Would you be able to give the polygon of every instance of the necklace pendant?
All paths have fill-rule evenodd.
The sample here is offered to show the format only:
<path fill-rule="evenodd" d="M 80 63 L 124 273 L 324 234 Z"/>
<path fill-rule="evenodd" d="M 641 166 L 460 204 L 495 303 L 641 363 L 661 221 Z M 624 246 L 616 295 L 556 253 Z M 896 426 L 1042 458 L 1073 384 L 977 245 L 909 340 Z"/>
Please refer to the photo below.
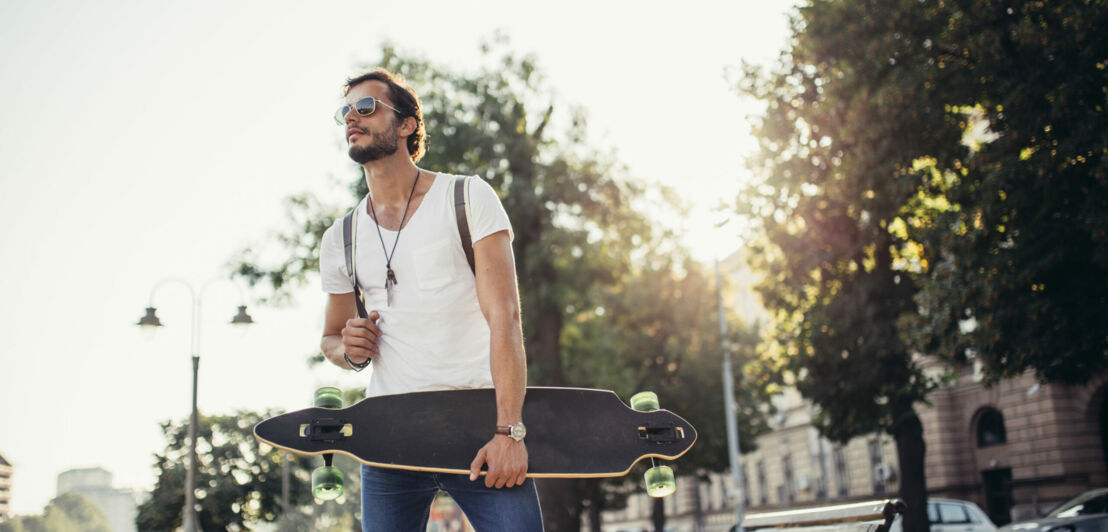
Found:
<path fill-rule="evenodd" d="M 415 189 L 419 181 L 422 171 L 417 168 L 417 174 L 414 179 L 407 203 L 403 212 L 391 252 L 386 248 L 373 202 L 372 194 L 368 195 L 369 208 L 375 223 L 384 254 L 387 269 L 385 285 L 387 298 L 387 305 L 391 306 L 393 298 L 392 287 L 398 283 L 395 274 L 391 267 L 391 260 L 395 253 L 401 229 L 403 228 Z"/>
<path fill-rule="evenodd" d="M 398 284 L 395 274 L 390 266 L 387 270 L 385 285 L 386 289 L 387 301 L 387 305 L 391 307 L 393 300 L 393 286 Z"/>

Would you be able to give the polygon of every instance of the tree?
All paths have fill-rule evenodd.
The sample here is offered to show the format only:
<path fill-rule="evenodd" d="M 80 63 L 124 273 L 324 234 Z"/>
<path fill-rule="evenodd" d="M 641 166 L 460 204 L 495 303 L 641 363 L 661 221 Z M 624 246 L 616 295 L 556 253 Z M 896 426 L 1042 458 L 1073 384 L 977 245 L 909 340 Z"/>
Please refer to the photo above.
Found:
<path fill-rule="evenodd" d="M 240 411 L 230 415 L 199 417 L 197 432 L 198 473 L 197 482 L 198 523 L 202 529 L 249 529 L 261 522 L 277 522 L 287 526 L 283 529 L 350 530 L 357 512 L 358 469 L 349 458 L 336 457 L 336 463 L 346 474 L 347 494 L 339 501 L 316 506 L 310 492 L 311 468 L 320 465 L 318 460 L 283 453 L 258 442 L 253 436 L 253 425 L 275 414 Z M 186 420 L 177 423 L 163 422 L 162 427 L 167 439 L 166 451 L 155 455 L 157 482 L 150 498 L 140 506 L 136 522 L 139 530 L 171 530 L 180 526 L 184 501 L 184 482 L 188 460 L 188 424 Z M 290 469 L 289 508 L 282 508 L 283 463 L 287 456 Z"/>
<path fill-rule="evenodd" d="M 727 441 L 721 372 L 722 359 L 716 305 L 716 286 L 709 273 L 680 249 L 661 252 L 675 243 L 663 237 L 642 255 L 651 259 L 635 266 L 618 284 L 598 286 L 587 308 L 569 308 L 565 336 L 567 378 L 576 385 L 612 389 L 625 400 L 638 391 L 649 390 L 657 393 L 662 407 L 680 413 L 698 429 L 697 446 L 677 463 L 669 464 L 685 482 L 699 482 L 703 472 L 720 471 L 726 467 Z M 729 341 L 737 355 L 734 379 L 737 384 L 740 440 L 744 451 L 753 450 L 755 438 L 768 429 L 759 406 L 767 403 L 766 386 L 739 372 L 754 353 L 758 340 L 757 330 L 730 316 Z M 581 493 L 595 531 L 599 529 L 601 511 L 623 507 L 629 481 L 642 491 L 641 473 L 651 462 L 647 462 L 627 478 L 616 479 L 608 484 L 614 489 L 600 490 L 598 480 L 587 481 Z M 664 513 L 660 498 L 653 509 L 656 529 L 664 529 Z"/>
<path fill-rule="evenodd" d="M 111 532 L 111 528 L 107 519 L 98 508 L 84 497 L 75 493 L 67 493 L 59 496 L 49 502 L 45 508 L 42 516 L 18 516 L 8 521 L 0 522 L 0 532 Z"/>
<path fill-rule="evenodd" d="M 841 438 L 860 431 L 875 418 L 886 417 L 882 425 L 895 431 L 902 412 L 932 384 L 922 380 L 907 354 L 912 350 L 961 362 L 974 355 L 983 360 L 990 381 L 1034 369 L 1040 379 L 1080 384 L 1108 366 L 1105 310 L 1108 306 L 1106 227 L 1108 174 L 1105 170 L 1105 100 L 1108 39 L 1100 29 L 1108 19 L 1104 2 L 1064 2 L 871 0 L 856 2 L 813 0 L 799 10 L 790 51 L 770 77 L 749 73 L 742 87 L 769 104 L 761 125 L 764 183 L 747 191 L 745 210 L 762 223 L 771 305 L 783 320 L 782 343 L 801 390 L 823 407 L 824 428 Z M 853 376 L 876 363 L 881 379 L 814 382 L 809 375 Z M 911 480 L 916 471 L 901 452 L 902 479 Z M 906 387 L 891 396 L 877 384 Z M 850 411 L 835 412 L 835 398 Z"/>
<path fill-rule="evenodd" d="M 1108 367 L 1108 231 L 1108 121 L 1105 111 L 1108 82 L 1108 6 L 1103 2 L 951 2 L 933 15 L 938 23 L 926 37 L 931 48 L 907 67 L 923 71 L 932 84 L 921 89 L 960 117 L 966 131 L 962 146 L 948 136 L 945 141 L 957 157 L 945 158 L 924 152 L 915 166 L 926 186 L 904 215 L 903 234 L 920 243 L 921 291 L 917 298 L 922 313 L 910 323 L 914 344 L 920 351 L 963 362 L 971 355 L 982 361 L 990 382 L 1033 370 L 1040 380 L 1081 385 Z"/>
<path fill-rule="evenodd" d="M 385 46 L 378 65 L 403 75 L 421 94 L 430 141 L 422 166 L 435 171 L 480 175 L 499 191 L 512 223 L 531 384 L 566 385 L 561 346 L 564 310 L 575 303 L 584 309 L 583 296 L 594 283 L 610 282 L 625 266 L 635 239 L 649 230 L 647 219 L 630 208 L 632 198 L 642 195 L 642 188 L 624 177 L 624 170 L 586 144 L 584 114 L 576 110 L 558 113 L 532 57 L 519 58 L 506 51 L 504 38 L 483 48 L 488 64 L 475 73 L 458 73 L 417 58 L 400 56 L 392 46 Z M 305 281 L 308 273 L 319 269 L 315 253 L 323 232 L 341 209 L 326 208 L 307 195 L 293 200 L 292 213 L 299 226 L 289 235 L 281 237 L 285 261 L 263 266 L 255 253 L 248 251 L 235 269 L 251 281 L 268 281 L 278 298 L 287 293 L 286 288 Z M 578 519 L 572 483 L 553 481 L 540 483 L 544 515 L 549 530 L 574 530 Z M 366 194 L 364 178 L 351 179 L 354 196 Z M 562 118 L 569 124 L 561 129 L 551 124 Z"/>
<path fill-rule="evenodd" d="M 642 272 L 677 283 L 680 276 L 664 277 L 682 262 L 665 260 L 651 253 L 681 253 L 676 236 L 658 229 L 644 213 L 648 188 L 632 179 L 613 157 L 587 143 L 585 114 L 580 109 L 565 109 L 555 101 L 532 57 L 519 57 L 507 50 L 506 40 L 500 38 L 483 48 L 486 65 L 474 72 L 461 72 L 402 54 L 386 44 L 378 65 L 403 75 L 417 89 L 422 99 L 430 142 L 421 166 L 437 171 L 480 175 L 499 192 L 515 232 L 513 247 L 518 270 L 530 384 L 610 387 L 628 391 L 649 381 L 636 382 L 611 364 L 615 352 L 627 353 L 631 368 L 640 367 L 639 359 L 657 360 L 658 346 L 645 339 L 632 346 L 630 338 L 645 331 L 610 331 L 610 327 L 633 326 L 613 313 L 598 315 L 598 298 L 616 299 L 640 293 L 638 302 L 647 307 L 660 303 L 644 301 L 655 287 L 644 284 L 652 277 L 642 277 L 632 291 L 622 287 Z M 277 300 L 319 268 L 315 254 L 324 231 L 343 210 L 321 204 L 308 194 L 289 200 L 295 227 L 278 238 L 284 260 L 266 265 L 250 250 L 235 265 L 236 272 L 250 280 L 269 284 Z M 579 530 L 581 498 L 608 499 L 596 484 L 551 480 L 539 482 L 546 530 Z M 712 335 L 711 329 L 669 334 L 662 369 L 651 375 L 662 376 L 677 352 L 681 335 Z M 350 181 L 353 196 L 362 197 L 367 191 L 360 169 Z M 587 374 L 578 369 L 581 363 L 605 370 Z M 687 356 L 707 356 L 708 350 Z M 704 426 L 722 425 L 717 419 Z"/>
<path fill-rule="evenodd" d="M 800 8 L 792 21 L 792 42 L 771 74 L 748 67 L 740 89 L 766 103 L 766 110 L 756 127 L 761 153 L 751 167 L 765 179 L 744 189 L 737 208 L 751 220 L 758 238 L 752 262 L 767 275 L 760 291 L 777 320 L 777 343 L 767 355 L 779 358 L 800 392 L 819 407 L 813 423 L 831 440 L 841 441 L 882 429 L 894 435 L 902 474 L 901 497 L 909 504 L 904 526 L 907 531 L 926 530 L 923 427 L 913 408 L 935 384 L 923 376 L 901 335 L 898 323 L 915 312 L 916 281 L 897 264 L 909 242 L 888 228 L 919 187 L 917 175 L 905 170 L 921 151 L 929 152 L 944 135 L 959 138 L 960 132 L 945 109 L 917 92 L 921 72 L 903 66 L 905 56 L 918 52 L 902 41 L 918 42 L 938 21 L 926 16 L 935 5 L 916 1 L 812 1 Z"/>

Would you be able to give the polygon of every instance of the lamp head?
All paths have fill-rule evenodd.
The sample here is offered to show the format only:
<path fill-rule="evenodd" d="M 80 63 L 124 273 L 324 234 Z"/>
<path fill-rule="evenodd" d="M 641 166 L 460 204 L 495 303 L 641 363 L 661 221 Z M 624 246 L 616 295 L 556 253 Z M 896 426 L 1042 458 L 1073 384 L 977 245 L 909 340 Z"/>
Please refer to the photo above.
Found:
<path fill-rule="evenodd" d="M 140 327 L 154 329 L 152 328 L 163 326 L 156 314 L 156 307 L 147 307 L 145 310 L 145 314 L 137 323 Z"/>
<path fill-rule="evenodd" d="M 245 326 L 254 323 L 254 321 L 250 315 L 246 311 L 246 305 L 239 305 L 237 314 L 232 318 L 230 323 L 234 325 Z"/>

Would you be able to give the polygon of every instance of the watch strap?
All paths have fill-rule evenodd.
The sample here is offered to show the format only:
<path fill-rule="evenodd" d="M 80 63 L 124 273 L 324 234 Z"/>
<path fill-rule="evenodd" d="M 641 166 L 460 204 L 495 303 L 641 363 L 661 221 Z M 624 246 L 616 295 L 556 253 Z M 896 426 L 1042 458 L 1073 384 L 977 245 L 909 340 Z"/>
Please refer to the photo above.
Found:
<path fill-rule="evenodd" d="M 518 442 L 523 440 L 526 435 L 526 427 L 521 421 L 507 426 L 497 426 L 496 433 L 497 434 L 505 435 Z"/>

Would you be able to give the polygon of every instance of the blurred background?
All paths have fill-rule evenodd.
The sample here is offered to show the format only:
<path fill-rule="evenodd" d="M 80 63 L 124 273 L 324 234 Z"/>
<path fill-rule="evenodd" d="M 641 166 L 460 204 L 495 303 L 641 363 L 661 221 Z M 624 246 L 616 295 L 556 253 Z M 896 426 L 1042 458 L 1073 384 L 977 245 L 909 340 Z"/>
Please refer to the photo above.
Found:
<path fill-rule="evenodd" d="M 354 401 L 367 379 L 318 362 L 322 309 L 316 252 L 321 232 L 365 193 L 360 171 L 345 155 L 343 132 L 332 120 L 345 78 L 377 65 L 402 73 L 423 99 L 431 142 L 424 169 L 482 176 L 499 191 L 515 229 L 531 384 L 609 388 L 624 397 L 648 388 L 702 431 L 695 449 L 676 463 L 680 492 L 662 501 L 644 497 L 639 470 L 624 479 L 550 482 L 541 486 L 547 530 L 728 530 L 745 512 L 899 495 L 915 503 L 905 529 L 926 527 L 923 498 L 941 496 L 978 503 L 997 525 L 1032 517 L 1070 496 L 1106 483 L 1108 327 L 1108 173 L 1105 166 L 1108 81 L 1108 9 L 1101 3 L 873 1 L 512 4 L 508 2 L 371 4 L 66 2 L 0 5 L 0 244 L 0 530 L 68 530 L 72 521 L 105 530 L 168 530 L 180 526 L 192 381 L 190 355 L 199 354 L 198 523 L 210 530 L 349 530 L 357 521 L 357 482 L 337 503 L 313 504 L 306 480 L 314 464 L 256 445 L 249 428 L 265 416 L 306 406 L 318 385 L 341 385 Z M 447 498 L 436 505 L 432 527 L 466 526 Z M 726 401 L 733 402 L 741 457 L 729 458 Z M 136 324 L 152 306 L 164 327 L 149 335 Z M 736 389 L 726 400 L 721 375 L 727 367 Z M 230 325 L 243 305 L 254 323 Z"/>

